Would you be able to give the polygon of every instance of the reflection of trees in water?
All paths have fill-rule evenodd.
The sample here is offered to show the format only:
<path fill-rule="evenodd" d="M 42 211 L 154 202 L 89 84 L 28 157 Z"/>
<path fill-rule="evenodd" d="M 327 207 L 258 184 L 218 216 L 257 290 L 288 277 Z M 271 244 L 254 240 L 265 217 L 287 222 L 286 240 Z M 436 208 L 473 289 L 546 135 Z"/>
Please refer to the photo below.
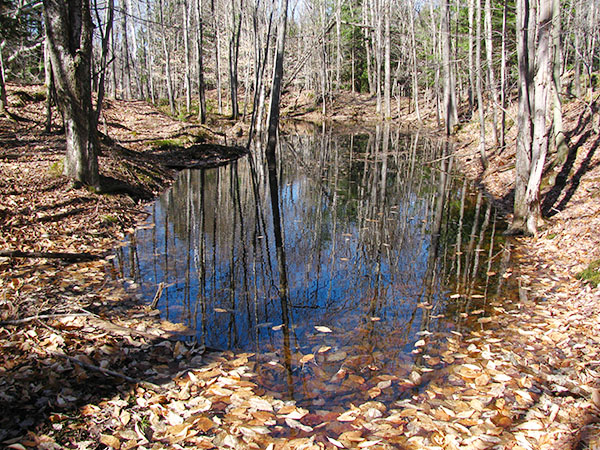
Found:
<path fill-rule="evenodd" d="M 407 136 L 385 124 L 366 134 L 338 136 L 326 127 L 312 136 L 288 135 L 282 138 L 277 161 L 271 161 L 271 172 L 261 154 L 218 169 L 186 172 L 179 177 L 172 189 L 156 203 L 155 228 L 140 231 L 116 261 L 122 273 L 140 282 L 150 297 L 154 294 L 155 285 L 164 281 L 167 287 L 159 305 L 170 320 L 182 321 L 196 330 L 199 341 L 215 347 L 239 347 L 257 351 L 281 348 L 283 339 L 292 352 L 306 349 L 312 324 L 333 324 L 347 327 L 351 331 L 338 333 L 339 346 L 359 340 L 372 352 L 383 349 L 393 337 L 395 355 L 400 358 L 418 330 L 446 331 L 451 322 L 449 318 L 438 320 L 443 313 L 459 326 L 470 325 L 463 315 L 481 306 L 501 277 L 490 275 L 504 255 L 492 238 L 497 233 L 494 213 L 481 195 L 472 195 L 465 180 L 451 176 L 453 161 L 449 147 L 414 134 Z M 271 329 L 284 322 L 289 335 Z M 462 294 L 459 299 L 447 299 L 450 293 Z M 280 198 L 272 205 L 269 199 Z"/>

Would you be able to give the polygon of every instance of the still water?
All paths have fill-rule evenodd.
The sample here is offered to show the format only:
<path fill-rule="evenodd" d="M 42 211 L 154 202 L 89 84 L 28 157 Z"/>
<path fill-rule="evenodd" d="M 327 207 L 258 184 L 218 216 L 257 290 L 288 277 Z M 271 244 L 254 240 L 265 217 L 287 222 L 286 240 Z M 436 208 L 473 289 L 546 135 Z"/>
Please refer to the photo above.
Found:
<path fill-rule="evenodd" d="M 498 222 L 493 207 L 456 171 L 448 145 L 382 127 L 366 133 L 341 135 L 324 128 L 309 134 L 287 134 L 280 139 L 276 168 L 271 179 L 261 152 L 256 151 L 225 167 L 182 171 L 173 186 L 150 207 L 148 223 L 136 231 L 114 258 L 116 271 L 129 283 L 135 283 L 150 303 L 160 283 L 165 284 L 158 305 L 164 319 L 188 325 L 199 343 L 215 349 L 252 352 L 261 386 L 274 396 L 296 399 L 300 405 L 315 407 L 365 399 L 392 401 L 416 391 L 444 365 L 444 342 L 454 333 L 485 327 L 488 310 L 500 304 L 507 288 L 509 250 L 501 236 L 504 225 Z"/>

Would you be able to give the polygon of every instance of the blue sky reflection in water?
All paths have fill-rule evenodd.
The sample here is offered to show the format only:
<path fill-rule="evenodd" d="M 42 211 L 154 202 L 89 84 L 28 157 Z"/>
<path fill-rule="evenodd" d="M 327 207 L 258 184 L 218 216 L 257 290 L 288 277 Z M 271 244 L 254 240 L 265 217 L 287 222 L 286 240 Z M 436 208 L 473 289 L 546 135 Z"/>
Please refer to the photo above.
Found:
<path fill-rule="evenodd" d="M 365 134 L 343 135 L 320 131 L 310 135 L 285 135 L 278 150 L 278 186 L 281 226 L 273 219 L 267 170 L 260 153 L 219 168 L 183 171 L 173 186 L 150 207 L 148 223 L 129 238 L 126 246 L 116 252 L 115 267 L 124 279 L 136 283 L 146 299 L 151 302 L 160 281 L 166 284 L 158 305 L 163 318 L 190 326 L 198 342 L 212 348 L 251 352 L 264 389 L 315 408 L 326 403 L 372 398 L 391 401 L 411 392 L 444 365 L 443 344 L 452 331 L 485 327 L 481 319 L 501 298 L 507 275 L 509 250 L 501 240 L 502 226 L 495 221 L 495 210 L 462 177 L 454 175 L 454 162 L 445 145 L 414 135 L 405 135 L 383 126 Z M 284 247 L 277 249 L 275 231 L 280 231 Z"/>

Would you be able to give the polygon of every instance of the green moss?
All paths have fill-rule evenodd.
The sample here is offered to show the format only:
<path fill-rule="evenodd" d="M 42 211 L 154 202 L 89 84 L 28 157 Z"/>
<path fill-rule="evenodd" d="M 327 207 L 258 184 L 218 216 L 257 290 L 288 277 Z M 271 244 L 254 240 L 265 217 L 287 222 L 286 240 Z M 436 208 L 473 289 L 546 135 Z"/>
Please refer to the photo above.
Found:
<path fill-rule="evenodd" d="M 64 161 L 61 159 L 51 164 L 48 169 L 48 173 L 53 177 L 58 177 L 62 176 L 64 169 Z"/>
<path fill-rule="evenodd" d="M 101 216 L 101 218 L 102 222 L 108 224 L 113 224 L 118 222 L 118 220 L 115 216 L 108 214 Z"/>
<path fill-rule="evenodd" d="M 586 269 L 576 275 L 577 278 L 583 281 L 585 281 L 597 287 L 600 285 L 600 259 L 594 261 L 590 263 Z"/>
<path fill-rule="evenodd" d="M 180 147 L 184 145 L 183 139 L 179 138 L 173 139 L 161 139 L 150 141 L 149 144 L 152 148 L 159 149 L 165 150 Z"/>

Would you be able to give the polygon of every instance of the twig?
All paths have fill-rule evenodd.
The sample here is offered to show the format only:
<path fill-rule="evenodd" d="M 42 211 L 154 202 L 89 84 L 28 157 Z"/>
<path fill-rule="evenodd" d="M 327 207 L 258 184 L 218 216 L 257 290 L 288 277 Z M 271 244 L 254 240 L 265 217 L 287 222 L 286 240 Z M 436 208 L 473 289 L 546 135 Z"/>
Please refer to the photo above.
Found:
<path fill-rule="evenodd" d="M 150 307 L 151 309 L 155 309 L 162 295 L 162 294 L 164 287 L 164 282 L 160 282 L 152 302 L 151 301 Z"/>
<path fill-rule="evenodd" d="M 126 381 L 133 383 L 138 383 L 139 380 L 130 377 L 121 373 L 84 362 L 74 357 L 68 356 L 68 355 L 56 352 L 49 352 L 51 356 L 60 357 L 66 359 L 85 368 L 99 372 L 109 376 L 112 376 L 124 379 Z"/>
<path fill-rule="evenodd" d="M 4 321 L 0 321 L 0 326 L 9 325 L 13 325 L 27 323 L 35 320 L 60 318 L 71 317 L 89 316 L 94 314 L 87 312 L 83 313 L 74 313 L 52 314 L 48 314 L 38 315 L 27 317 L 22 319 L 8 320 Z"/>

